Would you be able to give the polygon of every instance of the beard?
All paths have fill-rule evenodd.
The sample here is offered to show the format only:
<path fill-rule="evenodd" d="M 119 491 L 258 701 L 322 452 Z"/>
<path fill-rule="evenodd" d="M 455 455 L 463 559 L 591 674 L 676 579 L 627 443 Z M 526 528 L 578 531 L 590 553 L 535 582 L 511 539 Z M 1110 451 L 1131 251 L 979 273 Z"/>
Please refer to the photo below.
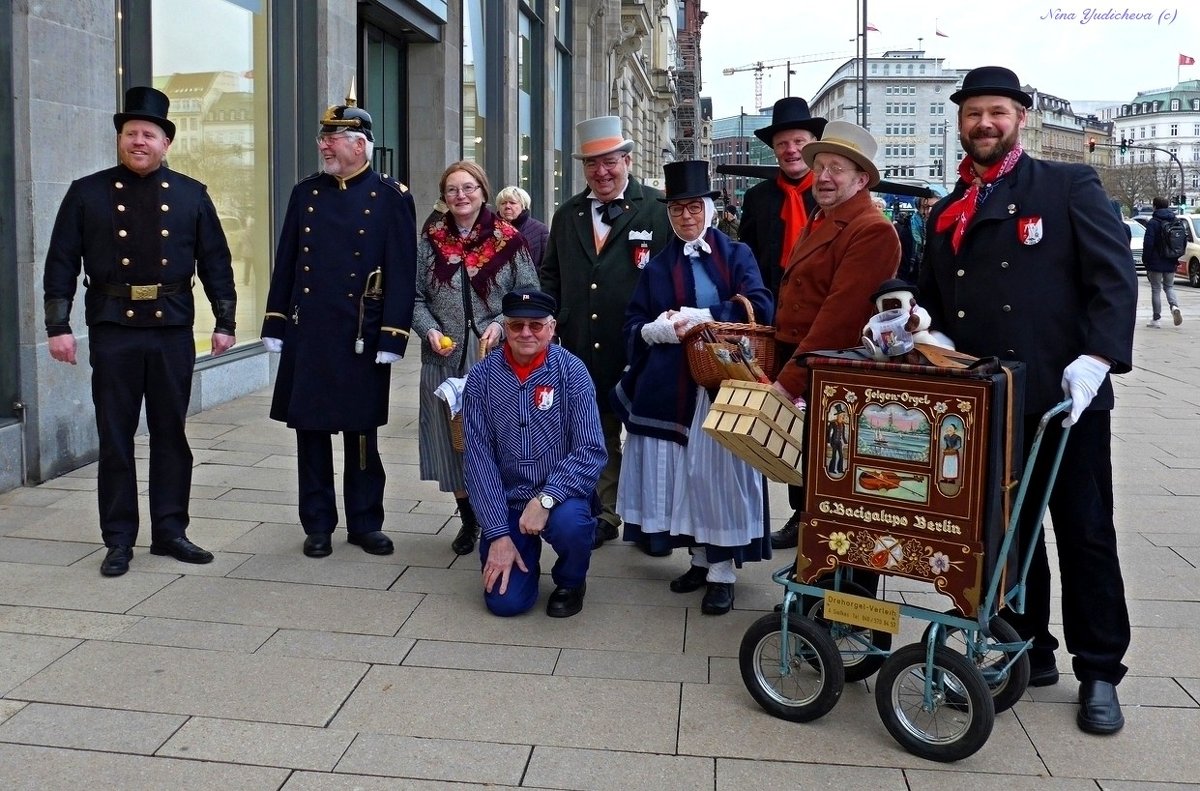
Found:
<path fill-rule="evenodd" d="M 981 133 L 970 136 L 964 135 L 960 136 L 960 141 L 964 150 L 971 158 L 974 163 L 986 166 L 991 166 L 1003 160 L 1006 155 L 1015 147 L 1018 141 L 1019 129 L 1015 127 L 1006 135 L 986 135 Z"/>

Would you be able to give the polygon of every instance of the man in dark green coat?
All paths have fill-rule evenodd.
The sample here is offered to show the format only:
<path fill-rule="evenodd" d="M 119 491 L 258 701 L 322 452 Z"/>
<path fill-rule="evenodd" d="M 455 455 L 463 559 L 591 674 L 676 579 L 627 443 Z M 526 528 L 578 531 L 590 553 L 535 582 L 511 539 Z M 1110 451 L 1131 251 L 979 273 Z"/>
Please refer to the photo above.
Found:
<path fill-rule="evenodd" d="M 604 116 L 579 123 L 576 130 L 578 150 L 572 157 L 582 160 L 587 189 L 565 201 L 553 216 L 550 235 L 540 273 L 542 288 L 559 302 L 558 331 L 562 345 L 585 362 L 595 384 L 609 462 L 600 478 L 598 492 L 603 509 L 599 518 L 595 546 L 617 537 L 621 519 L 614 509 L 621 458 L 619 438 L 621 425 L 610 406 L 610 395 L 627 363 L 622 331 L 626 309 L 644 265 L 673 237 L 661 191 L 645 186 L 630 176 L 634 142 L 624 138 L 618 116 Z"/>

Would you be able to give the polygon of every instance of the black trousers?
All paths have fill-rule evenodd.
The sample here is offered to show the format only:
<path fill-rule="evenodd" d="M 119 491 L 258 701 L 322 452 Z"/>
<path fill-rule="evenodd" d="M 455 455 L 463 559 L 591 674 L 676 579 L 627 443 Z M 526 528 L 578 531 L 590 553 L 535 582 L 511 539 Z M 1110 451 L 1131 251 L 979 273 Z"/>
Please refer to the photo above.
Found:
<path fill-rule="evenodd" d="M 377 428 L 362 432 L 342 432 L 344 451 L 343 478 L 343 495 L 348 533 L 359 534 L 381 530 L 384 518 L 383 497 L 386 477 L 378 449 Z M 331 432 L 297 430 L 300 520 L 306 534 L 331 534 L 339 522 L 334 483 L 332 436 Z"/>
<path fill-rule="evenodd" d="M 1128 669 L 1121 663 L 1130 641 L 1130 625 L 1118 556 L 1113 511 L 1110 411 L 1085 411 L 1070 433 L 1049 504 L 1058 553 L 1061 582 L 1063 627 L 1067 650 L 1073 655 L 1073 671 L 1079 680 L 1118 683 Z M 1026 607 L 1023 616 L 1006 610 L 1003 615 L 1024 639 L 1033 639 L 1032 659 L 1047 662 L 1059 643 L 1049 631 L 1051 590 L 1049 568 L 1043 533 L 1039 537 L 1026 583 Z M 1052 451 L 1062 433 L 1060 416 L 1049 424 L 1025 500 L 1035 507 L 1045 490 Z M 1024 508 L 1019 526 L 1022 548 L 1027 547 L 1030 530 L 1035 526 Z M 1026 417 L 1025 433 L 1026 457 L 1040 416 Z"/>
<path fill-rule="evenodd" d="M 98 499 L 101 533 L 106 546 L 133 545 L 137 538 L 139 526 L 134 440 L 144 401 L 149 435 L 149 499 L 152 541 L 161 541 L 184 535 L 189 522 L 188 509 L 193 459 L 184 429 L 195 361 L 195 346 L 191 327 L 138 328 L 112 324 L 96 324 L 89 329 L 89 359 L 92 369 L 92 394 L 95 407 L 99 448 Z"/>

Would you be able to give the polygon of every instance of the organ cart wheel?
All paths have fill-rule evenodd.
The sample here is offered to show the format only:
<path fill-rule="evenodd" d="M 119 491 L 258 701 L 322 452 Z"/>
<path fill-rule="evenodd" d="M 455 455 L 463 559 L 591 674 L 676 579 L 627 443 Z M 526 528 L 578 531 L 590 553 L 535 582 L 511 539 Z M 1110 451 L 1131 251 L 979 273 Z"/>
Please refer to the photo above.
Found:
<path fill-rule="evenodd" d="M 963 630 L 949 626 L 942 626 L 946 646 L 956 652 L 962 654 L 978 668 L 991 692 L 995 712 L 1000 713 L 1010 708 L 1022 697 L 1028 685 L 1031 671 L 1028 653 L 1024 651 L 997 649 L 996 644 L 1011 644 L 1024 642 L 1013 627 L 1000 616 L 994 616 L 990 622 L 991 640 L 979 630 Z M 927 642 L 932 623 L 925 631 L 921 643 Z M 946 614 L 957 615 L 957 610 L 951 609 Z"/>
<path fill-rule="evenodd" d="M 802 596 L 801 607 L 803 613 L 828 630 L 841 655 L 846 683 L 866 680 L 881 667 L 891 647 L 892 637 L 890 632 L 823 619 L 824 599 L 813 596 Z M 840 593 L 868 598 L 875 598 L 865 587 L 844 578 L 840 586 Z M 830 577 L 814 581 L 812 585 L 830 590 L 834 589 L 834 579 Z"/>
<path fill-rule="evenodd" d="M 751 695 L 762 708 L 775 717 L 797 722 L 807 722 L 821 717 L 832 709 L 840 697 L 844 684 L 844 671 L 838 650 L 828 631 L 808 618 L 793 615 L 788 617 L 786 632 L 782 628 L 782 616 L 769 613 L 754 622 L 743 637 L 739 653 L 739 663 L 743 681 Z"/>
<path fill-rule="evenodd" d="M 995 714 L 991 694 L 978 668 L 964 656 L 940 645 L 934 647 L 931 663 L 927 663 L 927 649 L 925 644 L 911 644 L 899 649 L 888 658 L 879 672 L 875 693 L 878 712 L 889 733 L 910 753 L 933 761 L 952 762 L 972 755 L 986 743 L 994 724 Z"/>

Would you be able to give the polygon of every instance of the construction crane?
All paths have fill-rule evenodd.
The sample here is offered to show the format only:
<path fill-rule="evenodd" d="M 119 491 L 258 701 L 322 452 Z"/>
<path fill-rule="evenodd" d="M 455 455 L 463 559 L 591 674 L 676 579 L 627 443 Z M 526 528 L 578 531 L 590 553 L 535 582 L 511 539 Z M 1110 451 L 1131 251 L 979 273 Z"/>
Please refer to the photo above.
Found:
<path fill-rule="evenodd" d="M 787 91 L 790 96 L 790 78 L 792 73 L 791 66 L 796 65 L 837 60 L 849 60 L 858 56 L 854 54 L 848 54 L 837 52 L 826 52 L 788 58 L 784 58 L 765 61 L 760 60 L 743 66 L 726 68 L 722 72 L 726 77 L 741 72 L 754 71 L 755 87 L 755 109 L 762 108 L 762 79 L 764 71 L 779 67 L 787 67 Z M 868 53 L 868 57 L 873 57 L 882 53 Z"/>

